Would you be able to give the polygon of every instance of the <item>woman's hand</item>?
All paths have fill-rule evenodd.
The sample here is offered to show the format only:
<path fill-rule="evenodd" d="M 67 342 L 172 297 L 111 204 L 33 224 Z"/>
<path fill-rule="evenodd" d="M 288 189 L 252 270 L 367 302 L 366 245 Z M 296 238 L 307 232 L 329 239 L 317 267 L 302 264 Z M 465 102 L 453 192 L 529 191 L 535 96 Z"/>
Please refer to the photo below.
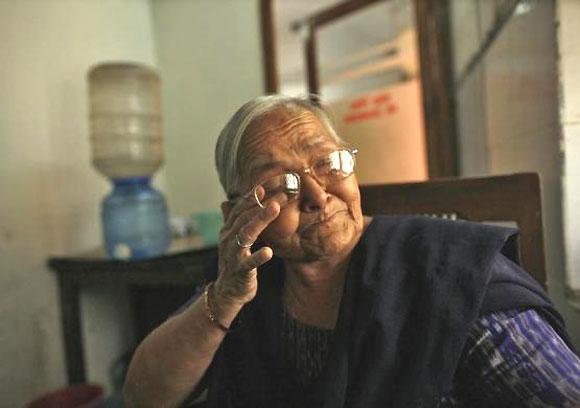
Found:
<path fill-rule="evenodd" d="M 218 278 L 215 284 L 215 294 L 216 300 L 235 306 L 241 307 L 255 297 L 257 290 L 257 268 L 272 258 L 273 252 L 271 248 L 266 246 L 251 254 L 249 246 L 254 243 L 265 228 L 279 216 L 280 206 L 288 199 L 283 192 L 268 200 L 264 208 L 259 207 L 253 199 L 242 199 L 237 202 L 230 212 L 221 231 L 218 251 L 219 255 L 219 264 Z M 261 196 L 263 191 L 258 191 Z"/>

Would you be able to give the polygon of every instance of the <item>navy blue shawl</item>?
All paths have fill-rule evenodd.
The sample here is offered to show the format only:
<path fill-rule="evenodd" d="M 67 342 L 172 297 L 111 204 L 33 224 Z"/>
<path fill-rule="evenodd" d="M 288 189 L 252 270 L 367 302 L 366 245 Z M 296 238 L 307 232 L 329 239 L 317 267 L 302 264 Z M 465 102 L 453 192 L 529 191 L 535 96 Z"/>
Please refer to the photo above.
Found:
<path fill-rule="evenodd" d="M 388 407 L 433 407 L 452 386 L 453 377 L 469 328 L 480 315 L 499 310 L 534 307 L 541 311 L 556 330 L 565 338 L 563 323 L 542 289 L 529 275 L 516 265 L 517 257 L 513 243 L 517 230 L 460 221 L 449 221 L 424 217 L 377 216 L 373 219 L 354 251 L 350 263 L 329 359 L 318 380 L 309 389 L 302 389 L 280 355 L 281 294 L 284 273 L 281 261 L 275 258 L 259 271 L 259 289 L 256 298 L 243 308 L 234 325 L 235 330 L 226 336 L 208 372 L 208 406 L 224 408 L 237 407 L 340 407 L 357 408 Z M 494 258 L 504 255 L 515 262 L 508 268 L 492 268 Z"/>

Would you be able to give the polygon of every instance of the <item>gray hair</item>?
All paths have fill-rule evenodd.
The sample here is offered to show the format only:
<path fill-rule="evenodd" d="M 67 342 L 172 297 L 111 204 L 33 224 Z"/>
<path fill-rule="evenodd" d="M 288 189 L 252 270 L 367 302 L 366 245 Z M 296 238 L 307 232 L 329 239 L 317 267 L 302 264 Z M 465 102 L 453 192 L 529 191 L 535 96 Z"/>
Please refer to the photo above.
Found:
<path fill-rule="evenodd" d="M 235 190 L 240 180 L 239 156 L 241 143 L 250 124 L 264 115 L 277 109 L 292 110 L 306 110 L 314 114 L 328 131 L 331 137 L 339 144 L 343 143 L 336 132 L 327 113 L 321 108 L 307 98 L 293 97 L 275 94 L 273 95 L 259 96 L 245 103 L 231 118 L 220 133 L 215 150 L 215 162 L 221 184 L 228 198 L 235 194 Z"/>

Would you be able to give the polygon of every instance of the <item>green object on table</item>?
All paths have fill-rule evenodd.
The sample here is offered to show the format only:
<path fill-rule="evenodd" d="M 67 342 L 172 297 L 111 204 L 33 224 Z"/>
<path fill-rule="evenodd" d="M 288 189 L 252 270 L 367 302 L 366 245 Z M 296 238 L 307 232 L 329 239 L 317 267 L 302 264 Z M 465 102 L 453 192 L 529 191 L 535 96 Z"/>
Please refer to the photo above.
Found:
<path fill-rule="evenodd" d="M 205 246 L 213 246 L 218 244 L 220 231 L 223 225 L 223 218 L 221 212 L 217 211 L 200 211 L 192 214 L 191 219 L 192 225 L 194 229 L 201 237 Z"/>

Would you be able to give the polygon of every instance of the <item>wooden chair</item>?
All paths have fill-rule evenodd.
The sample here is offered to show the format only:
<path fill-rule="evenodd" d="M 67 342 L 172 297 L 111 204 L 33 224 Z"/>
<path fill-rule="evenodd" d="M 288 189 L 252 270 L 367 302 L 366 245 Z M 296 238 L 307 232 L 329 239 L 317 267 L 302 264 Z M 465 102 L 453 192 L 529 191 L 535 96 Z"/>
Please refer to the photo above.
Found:
<path fill-rule="evenodd" d="M 370 215 L 377 214 L 421 214 L 462 219 L 471 221 L 500 223 L 509 222 L 516 223 L 520 233 L 518 245 L 522 265 L 545 289 L 547 284 L 545 266 L 540 186 L 539 177 L 537 173 L 522 173 L 516 174 L 475 178 L 442 179 L 424 182 L 361 186 L 361 192 L 363 213 Z"/>

